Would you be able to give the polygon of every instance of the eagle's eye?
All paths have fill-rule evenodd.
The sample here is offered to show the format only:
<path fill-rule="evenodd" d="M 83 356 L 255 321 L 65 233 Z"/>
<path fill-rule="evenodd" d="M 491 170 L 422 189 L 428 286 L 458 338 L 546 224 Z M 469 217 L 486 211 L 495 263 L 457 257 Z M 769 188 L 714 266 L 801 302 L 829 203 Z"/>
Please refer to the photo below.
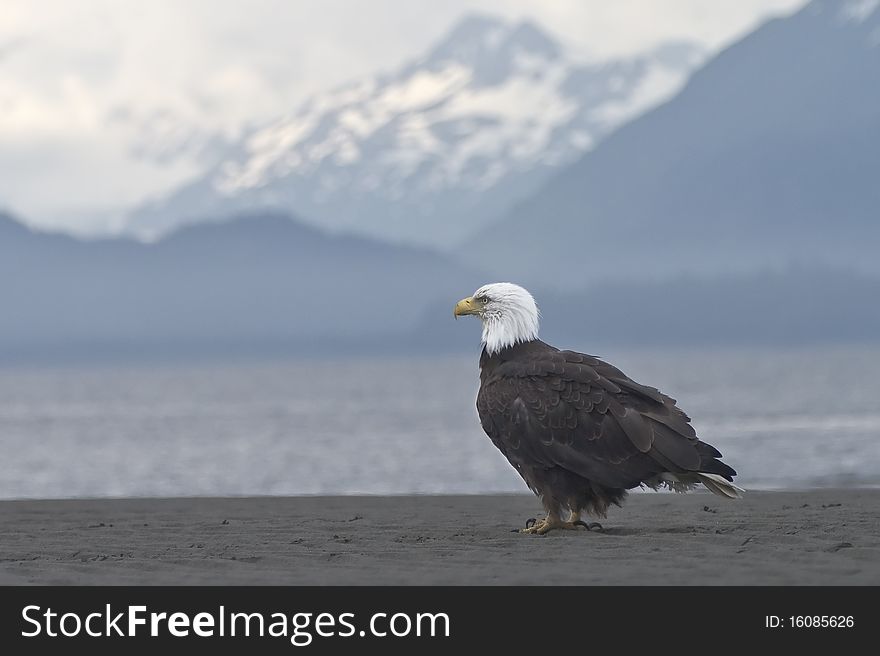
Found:
<path fill-rule="evenodd" d="M 480 303 L 485 304 L 489 302 L 489 301 L 488 297 L 484 296 L 478 299 Z"/>

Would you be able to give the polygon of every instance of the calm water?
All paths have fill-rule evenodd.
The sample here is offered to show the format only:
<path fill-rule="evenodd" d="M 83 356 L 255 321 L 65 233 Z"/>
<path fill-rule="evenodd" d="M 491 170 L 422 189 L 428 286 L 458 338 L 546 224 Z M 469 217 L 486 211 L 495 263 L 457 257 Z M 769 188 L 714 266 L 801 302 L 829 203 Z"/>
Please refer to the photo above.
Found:
<path fill-rule="evenodd" d="M 0 369 L 0 442 L 3 448 L 0 497 L 347 494 L 352 493 L 465 493 L 523 491 L 524 485 L 480 430 L 473 403 L 478 384 L 475 357 L 213 365 Z M 700 435 L 722 451 L 745 487 L 764 488 L 880 484 L 880 349 L 841 348 L 813 350 L 639 351 L 606 350 L 601 354 L 638 380 L 663 388 L 690 414 Z"/>

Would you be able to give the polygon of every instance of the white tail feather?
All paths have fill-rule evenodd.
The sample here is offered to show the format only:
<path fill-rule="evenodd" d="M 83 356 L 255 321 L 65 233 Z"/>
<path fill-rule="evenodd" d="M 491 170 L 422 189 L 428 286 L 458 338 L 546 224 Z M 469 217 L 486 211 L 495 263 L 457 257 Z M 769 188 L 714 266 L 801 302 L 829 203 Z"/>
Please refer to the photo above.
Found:
<path fill-rule="evenodd" d="M 746 491 L 728 481 L 721 476 L 716 474 L 706 473 L 697 473 L 696 475 L 704 486 L 710 491 L 716 495 L 732 499 L 741 498 L 742 493 Z"/>
<path fill-rule="evenodd" d="M 676 474 L 665 472 L 651 479 L 644 481 L 643 485 L 655 490 L 665 487 L 674 492 L 683 493 L 690 491 L 701 482 L 713 494 L 731 499 L 741 498 L 741 495 L 745 490 L 726 480 L 721 475 L 700 472 L 696 473 Z"/>

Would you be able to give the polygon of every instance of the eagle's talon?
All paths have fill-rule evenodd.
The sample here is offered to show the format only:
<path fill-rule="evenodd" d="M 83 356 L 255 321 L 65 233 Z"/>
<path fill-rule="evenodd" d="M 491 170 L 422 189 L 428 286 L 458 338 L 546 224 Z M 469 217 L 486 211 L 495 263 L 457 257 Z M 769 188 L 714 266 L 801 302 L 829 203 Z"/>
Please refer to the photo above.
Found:
<path fill-rule="evenodd" d="M 518 531 L 521 533 L 543 535 L 547 531 L 548 522 L 546 518 L 540 519 L 531 518 L 526 521 L 526 527 Z"/>
<path fill-rule="evenodd" d="M 520 529 L 520 533 L 531 534 L 538 534 L 540 529 L 543 524 L 535 523 L 530 526 L 526 528 Z"/>
<path fill-rule="evenodd" d="M 528 520 L 526 528 L 519 530 L 523 533 L 543 536 L 552 531 L 557 530 L 577 530 L 582 528 L 590 531 L 595 530 L 602 531 L 602 526 L 596 522 L 588 523 L 578 519 L 576 520 L 562 521 L 557 518 L 551 518 L 538 521 Z"/>

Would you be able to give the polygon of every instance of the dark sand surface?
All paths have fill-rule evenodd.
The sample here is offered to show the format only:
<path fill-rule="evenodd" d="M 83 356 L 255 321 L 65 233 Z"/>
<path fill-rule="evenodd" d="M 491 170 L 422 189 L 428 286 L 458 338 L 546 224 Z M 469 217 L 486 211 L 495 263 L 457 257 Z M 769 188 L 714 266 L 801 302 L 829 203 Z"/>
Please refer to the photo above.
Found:
<path fill-rule="evenodd" d="M 0 584 L 678 584 L 880 584 L 880 490 L 815 490 L 803 492 L 752 492 L 740 501 L 727 502 L 711 495 L 633 494 L 622 509 L 614 509 L 604 522 L 605 532 L 563 531 L 539 537 L 511 532 L 539 510 L 539 502 L 531 496 L 474 496 L 85 500 L 0 502 Z"/>

